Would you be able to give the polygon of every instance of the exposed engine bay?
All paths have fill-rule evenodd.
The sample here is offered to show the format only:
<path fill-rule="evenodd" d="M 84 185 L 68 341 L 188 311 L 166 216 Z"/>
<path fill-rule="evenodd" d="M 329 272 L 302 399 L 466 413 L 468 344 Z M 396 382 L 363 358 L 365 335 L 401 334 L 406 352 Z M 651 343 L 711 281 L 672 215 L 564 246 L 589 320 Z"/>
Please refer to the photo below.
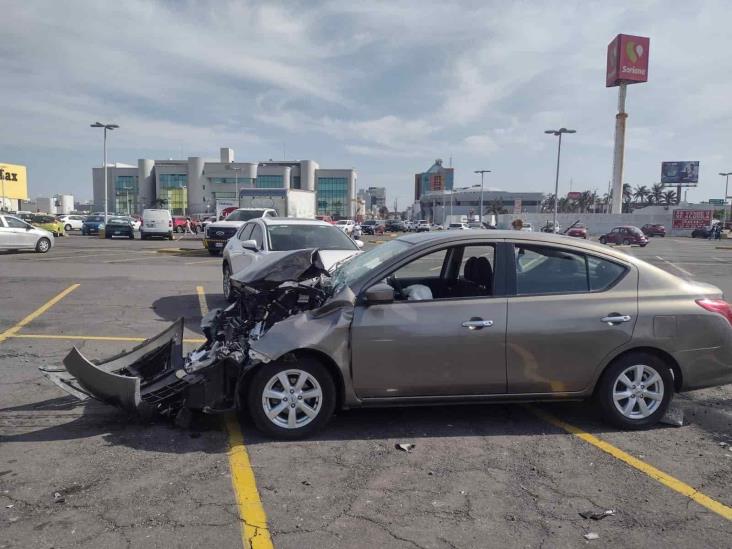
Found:
<path fill-rule="evenodd" d="M 179 319 L 163 332 L 145 341 L 131 350 L 102 361 L 89 361 L 75 346 L 63 360 L 64 368 L 40 367 L 43 374 L 62 389 L 82 400 L 93 398 L 143 416 L 158 414 L 174 417 L 182 411 L 197 410 L 206 413 L 228 412 L 237 408 L 242 380 L 250 369 L 262 359 L 249 349 L 252 342 L 259 340 L 277 323 L 294 315 L 322 307 L 331 294 L 329 275 L 316 248 L 269 255 L 253 267 L 231 277 L 232 288 L 237 294 L 236 302 L 224 309 L 213 309 L 201 320 L 201 328 L 207 341 L 184 357 L 183 352 L 183 318 Z"/>

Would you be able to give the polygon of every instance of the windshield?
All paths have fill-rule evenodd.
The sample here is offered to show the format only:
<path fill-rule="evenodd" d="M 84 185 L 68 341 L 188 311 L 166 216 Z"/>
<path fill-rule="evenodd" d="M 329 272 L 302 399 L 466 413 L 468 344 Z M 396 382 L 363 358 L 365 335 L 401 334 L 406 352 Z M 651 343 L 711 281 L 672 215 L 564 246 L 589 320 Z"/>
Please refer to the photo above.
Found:
<path fill-rule="evenodd" d="M 393 240 L 382 245 L 376 247 L 362 254 L 355 256 L 339 267 L 333 272 L 332 281 L 332 286 L 335 294 L 345 285 L 350 286 L 357 280 L 367 276 L 372 271 L 380 266 L 380 265 L 408 249 L 411 245 L 403 241 L 397 240 Z"/>
<path fill-rule="evenodd" d="M 226 221 L 248 221 L 252 219 L 264 217 L 265 210 L 261 209 L 257 209 L 255 210 L 236 210 L 229 215 L 226 219 Z"/>
<path fill-rule="evenodd" d="M 119 217 L 115 218 L 110 218 L 108 221 L 109 224 L 129 224 L 129 220 L 124 218 L 120 218 Z"/>
<path fill-rule="evenodd" d="M 285 224 L 281 225 L 269 225 L 268 229 L 271 251 L 285 251 L 310 248 L 317 248 L 323 250 L 353 250 L 358 248 L 355 244 L 344 232 L 329 225 L 315 225 Z"/>

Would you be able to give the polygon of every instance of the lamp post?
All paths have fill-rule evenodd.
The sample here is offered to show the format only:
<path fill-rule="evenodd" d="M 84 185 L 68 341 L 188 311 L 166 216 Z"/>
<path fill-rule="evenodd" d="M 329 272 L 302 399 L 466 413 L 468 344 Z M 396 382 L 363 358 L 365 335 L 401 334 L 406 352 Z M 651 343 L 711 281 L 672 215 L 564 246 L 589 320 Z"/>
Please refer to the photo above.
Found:
<path fill-rule="evenodd" d="M 567 133 L 569 134 L 576 133 L 576 130 L 561 128 L 558 130 L 545 130 L 545 134 L 551 134 L 559 137 L 558 146 L 556 172 L 555 187 L 555 199 L 553 219 L 553 231 L 556 235 L 557 229 L 558 197 L 558 185 L 560 161 L 561 150 L 562 134 Z"/>
<path fill-rule="evenodd" d="M 0 167 L 0 181 L 2 184 L 2 203 L 0 203 L 0 211 L 4 211 L 6 209 L 5 206 L 5 183 L 4 185 L 5 177 L 5 172 L 4 168 Z"/>
<path fill-rule="evenodd" d="M 732 175 L 732 172 L 725 173 L 721 172 L 718 174 L 725 177 L 725 187 L 723 207 L 722 224 L 722 228 L 724 230 L 727 219 L 727 208 L 728 190 L 729 176 Z"/>
<path fill-rule="evenodd" d="M 104 184 L 104 222 L 106 226 L 108 215 L 108 200 L 107 177 L 107 155 L 106 150 L 107 132 L 119 128 L 119 126 L 115 124 L 103 124 L 99 122 L 96 122 L 89 127 L 98 128 L 103 128 L 104 133 L 103 156 Z"/>
<path fill-rule="evenodd" d="M 474 173 L 481 175 L 481 185 L 480 200 L 479 221 L 482 228 L 483 218 L 483 210 L 484 176 L 485 173 L 491 173 L 491 170 L 475 170 Z"/>
<path fill-rule="evenodd" d="M 238 173 L 243 169 L 240 167 L 238 167 L 230 165 L 226 168 L 235 172 L 235 188 L 236 200 L 237 208 L 239 207 L 240 203 L 239 197 L 238 178 Z"/>

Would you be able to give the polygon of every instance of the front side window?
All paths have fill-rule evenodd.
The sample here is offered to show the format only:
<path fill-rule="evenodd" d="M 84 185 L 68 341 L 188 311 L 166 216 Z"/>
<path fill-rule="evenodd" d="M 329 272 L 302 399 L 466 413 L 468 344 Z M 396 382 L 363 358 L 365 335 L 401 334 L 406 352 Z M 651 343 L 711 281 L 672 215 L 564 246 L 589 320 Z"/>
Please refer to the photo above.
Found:
<path fill-rule="evenodd" d="M 263 231 L 261 227 L 257 224 L 255 224 L 252 234 L 250 238 L 251 239 L 256 241 L 257 246 L 260 251 L 263 247 Z"/>
<path fill-rule="evenodd" d="M 243 227 L 239 233 L 238 238 L 241 241 L 250 240 L 255 224 L 253 223 L 247 223 Z"/>
<path fill-rule="evenodd" d="M 19 219 L 9 216 L 5 216 L 5 220 L 9 228 L 16 228 L 23 229 L 27 228 L 27 224 L 22 221 Z"/>

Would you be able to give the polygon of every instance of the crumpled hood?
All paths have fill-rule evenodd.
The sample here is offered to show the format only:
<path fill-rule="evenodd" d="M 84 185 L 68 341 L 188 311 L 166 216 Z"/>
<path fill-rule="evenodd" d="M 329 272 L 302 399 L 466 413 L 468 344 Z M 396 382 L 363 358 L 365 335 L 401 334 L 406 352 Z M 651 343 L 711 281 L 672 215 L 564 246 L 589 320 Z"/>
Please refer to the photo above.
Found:
<path fill-rule="evenodd" d="M 257 289 L 271 289 L 285 282 L 298 282 L 329 274 L 317 249 L 306 249 L 282 252 L 271 252 L 249 267 L 230 277 L 233 288 L 240 289 L 245 286 Z"/>

